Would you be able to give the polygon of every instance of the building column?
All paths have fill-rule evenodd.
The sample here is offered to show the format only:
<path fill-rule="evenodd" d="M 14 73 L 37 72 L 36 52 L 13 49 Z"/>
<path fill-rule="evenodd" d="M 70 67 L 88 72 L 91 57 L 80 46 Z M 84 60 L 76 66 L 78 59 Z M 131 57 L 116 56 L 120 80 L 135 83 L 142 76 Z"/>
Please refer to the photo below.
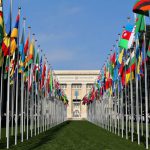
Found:
<path fill-rule="evenodd" d="M 67 84 L 67 88 L 66 91 L 67 97 L 69 101 L 68 104 L 69 106 L 67 108 L 67 117 L 68 119 L 72 118 L 72 103 L 71 94 L 72 96 L 71 90 L 72 92 L 71 88 L 71 84 Z"/>
<path fill-rule="evenodd" d="M 83 119 L 87 119 L 87 106 L 86 105 L 82 105 L 81 103 L 81 118 Z M 86 95 L 87 91 L 86 90 L 86 84 L 82 84 L 82 98 Z"/>

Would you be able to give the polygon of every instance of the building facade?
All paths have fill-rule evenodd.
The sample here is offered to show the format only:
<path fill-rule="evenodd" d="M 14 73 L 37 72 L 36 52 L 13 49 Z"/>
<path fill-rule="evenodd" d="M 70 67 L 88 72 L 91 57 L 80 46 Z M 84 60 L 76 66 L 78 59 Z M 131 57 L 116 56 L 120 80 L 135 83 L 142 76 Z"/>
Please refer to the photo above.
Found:
<path fill-rule="evenodd" d="M 67 96 L 69 103 L 67 109 L 67 118 L 70 119 L 85 119 L 87 116 L 87 109 L 86 105 L 82 105 L 82 98 L 89 92 L 92 87 L 92 86 L 96 80 L 98 75 L 99 75 L 99 70 L 56 70 L 54 71 L 61 86 Z"/>

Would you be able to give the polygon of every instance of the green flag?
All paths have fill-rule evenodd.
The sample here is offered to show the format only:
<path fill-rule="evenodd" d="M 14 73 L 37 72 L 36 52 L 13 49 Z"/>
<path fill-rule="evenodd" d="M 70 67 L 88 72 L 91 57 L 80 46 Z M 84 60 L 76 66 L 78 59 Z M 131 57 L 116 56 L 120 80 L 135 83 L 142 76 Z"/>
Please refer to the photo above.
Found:
<path fill-rule="evenodd" d="M 39 75 L 39 52 L 37 52 L 36 59 L 36 80 L 38 83 Z"/>
<path fill-rule="evenodd" d="M 50 81 L 50 90 L 52 93 L 53 87 L 53 77 L 52 72 L 51 70 Z"/>
<path fill-rule="evenodd" d="M 147 52 L 147 56 L 150 57 L 150 40 L 149 42 L 148 51 Z"/>
<path fill-rule="evenodd" d="M 143 15 L 138 15 L 136 22 L 136 28 L 135 33 L 142 32 L 142 31 L 146 31 L 145 19 Z"/>

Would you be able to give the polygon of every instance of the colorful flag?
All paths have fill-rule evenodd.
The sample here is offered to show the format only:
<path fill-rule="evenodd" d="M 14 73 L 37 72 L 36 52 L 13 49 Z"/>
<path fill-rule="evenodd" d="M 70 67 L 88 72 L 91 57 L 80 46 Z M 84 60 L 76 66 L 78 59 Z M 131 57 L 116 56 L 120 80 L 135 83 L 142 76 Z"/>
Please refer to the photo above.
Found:
<path fill-rule="evenodd" d="M 122 49 L 119 55 L 118 61 L 121 65 L 122 63 L 124 53 L 124 49 Z"/>
<path fill-rule="evenodd" d="M 148 16 L 149 16 L 150 4 L 150 0 L 137 0 L 137 1 L 134 6 L 133 8 L 133 12 L 138 14 L 142 14 Z"/>
<path fill-rule="evenodd" d="M 28 37 L 25 44 L 24 49 L 24 54 L 27 54 L 27 52 L 29 48 L 29 37 Z"/>
<path fill-rule="evenodd" d="M 33 61 L 34 55 L 34 41 L 32 40 L 31 44 L 30 42 L 29 53 L 25 61 L 25 64 L 26 62 L 29 66 Z"/>
<path fill-rule="evenodd" d="M 18 30 L 20 18 L 20 13 L 18 11 L 18 14 L 16 18 L 16 22 L 14 27 L 11 33 L 11 38 L 17 38 L 18 36 Z"/>
<path fill-rule="evenodd" d="M 148 51 L 147 52 L 147 56 L 150 57 L 150 40 L 149 42 Z"/>
<path fill-rule="evenodd" d="M 143 15 L 138 15 L 136 19 L 136 26 L 135 33 L 146 31 L 146 28 L 145 19 Z"/>
<path fill-rule="evenodd" d="M 24 64 L 25 60 L 24 47 L 24 36 L 25 32 L 24 34 L 24 29 L 23 27 L 21 39 L 19 47 L 20 57 L 20 65 L 19 72 L 22 73 L 24 72 Z"/>
<path fill-rule="evenodd" d="M 132 46 L 134 39 L 135 27 L 133 25 L 129 24 L 127 24 L 124 31 L 123 31 L 121 39 L 119 43 L 119 47 L 126 49 L 132 48 L 130 47 Z"/>

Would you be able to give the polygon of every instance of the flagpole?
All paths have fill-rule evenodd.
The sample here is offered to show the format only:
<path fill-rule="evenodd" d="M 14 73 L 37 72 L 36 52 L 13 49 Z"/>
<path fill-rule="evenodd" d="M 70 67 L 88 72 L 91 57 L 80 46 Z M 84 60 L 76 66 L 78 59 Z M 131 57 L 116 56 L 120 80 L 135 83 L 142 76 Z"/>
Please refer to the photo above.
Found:
<path fill-rule="evenodd" d="M 19 51 L 17 54 L 17 58 L 16 71 L 17 69 L 16 74 L 17 74 L 16 79 L 16 108 L 15 121 L 15 145 L 17 145 L 17 141 L 18 131 L 18 72 L 19 58 Z M 21 8 L 20 7 L 18 8 L 19 14 L 20 16 L 20 12 Z M 19 41 L 19 40 L 18 39 L 18 41 Z"/>
<path fill-rule="evenodd" d="M 27 135 L 26 139 L 28 140 L 29 136 L 29 95 L 30 97 L 29 88 L 29 74 L 30 76 L 29 71 L 29 65 L 27 65 L 28 69 L 28 77 L 27 90 L 27 111 L 26 109 L 27 113 Z M 28 27 L 29 33 L 29 42 L 30 44 L 30 37 L 31 27 L 30 26 Z M 29 43 L 28 45 L 28 47 L 29 47 Z M 29 49 L 29 48 L 28 48 L 28 49 Z"/>
<path fill-rule="evenodd" d="M 141 119 L 141 134 L 143 137 L 143 106 L 142 102 L 143 104 L 142 95 L 142 91 L 141 86 L 142 88 L 141 81 L 141 76 L 140 78 L 140 82 L 139 80 L 140 84 L 140 105 L 141 109 L 140 107 Z"/>
<path fill-rule="evenodd" d="M 7 110 L 6 115 L 6 130 L 7 144 L 7 149 L 9 149 L 9 112 L 10 98 L 10 47 L 9 47 L 8 62 L 8 74 L 7 89 L 7 108 L 6 112 Z M 13 0 L 10 0 L 10 31 L 12 27 L 11 24 L 12 26 L 12 8 Z"/>
<path fill-rule="evenodd" d="M 146 38 L 145 40 L 146 36 L 146 34 L 144 31 L 143 35 L 144 41 L 144 63 L 145 77 L 145 116 L 146 120 L 145 118 L 146 122 L 145 124 L 146 128 L 146 149 L 148 149 L 148 142 L 149 134 L 149 130 L 148 127 L 149 129 L 148 118 L 148 92 L 147 77 L 147 64 L 145 58 L 146 60 L 146 51 L 145 53 L 146 49 Z"/>
<path fill-rule="evenodd" d="M 11 106 L 12 104 L 11 111 L 11 115 L 12 121 L 11 124 L 12 122 L 11 127 L 11 135 L 13 136 L 14 129 L 13 125 L 14 125 L 13 121 L 14 117 L 14 87 L 15 85 L 13 83 L 12 87 L 11 100 L 12 98 Z"/>
<path fill-rule="evenodd" d="M 0 95 L 1 93 L 0 98 L 0 140 L 2 137 L 1 138 L 2 134 L 2 107 L 3 93 L 3 66 L 2 64 L 1 73 L 1 90 Z"/>
<path fill-rule="evenodd" d="M 137 66 L 137 62 L 138 63 L 136 58 L 136 68 L 135 72 L 136 78 L 136 116 L 137 128 L 138 142 L 138 146 L 140 143 L 140 137 L 139 124 L 139 97 L 138 90 L 139 92 L 138 88 L 139 84 L 138 86 L 138 74 L 137 70 L 138 72 L 137 68 L 138 70 Z M 136 41 L 136 45 L 137 47 L 138 42 L 137 44 L 137 39 Z M 136 46 L 134 49 L 134 51 L 136 51 Z"/>
<path fill-rule="evenodd" d="M 37 119 L 36 119 L 36 116 L 37 116 L 37 109 L 36 108 L 37 107 L 37 102 L 36 101 L 37 101 L 37 94 L 38 92 L 37 92 L 37 81 L 36 81 L 37 79 L 36 79 L 36 70 L 35 70 L 35 98 L 34 99 L 35 99 L 34 106 L 36 106 L 34 107 L 34 112 L 35 114 L 34 115 L 35 117 L 34 118 L 35 121 L 34 121 L 35 123 L 34 125 L 35 125 L 35 137 L 37 133 Z M 37 40 L 34 41 L 37 42 Z M 35 62 L 35 65 L 36 65 L 36 62 Z M 36 66 L 37 67 L 37 66 Z M 36 69 L 37 69 L 37 68 Z"/>

